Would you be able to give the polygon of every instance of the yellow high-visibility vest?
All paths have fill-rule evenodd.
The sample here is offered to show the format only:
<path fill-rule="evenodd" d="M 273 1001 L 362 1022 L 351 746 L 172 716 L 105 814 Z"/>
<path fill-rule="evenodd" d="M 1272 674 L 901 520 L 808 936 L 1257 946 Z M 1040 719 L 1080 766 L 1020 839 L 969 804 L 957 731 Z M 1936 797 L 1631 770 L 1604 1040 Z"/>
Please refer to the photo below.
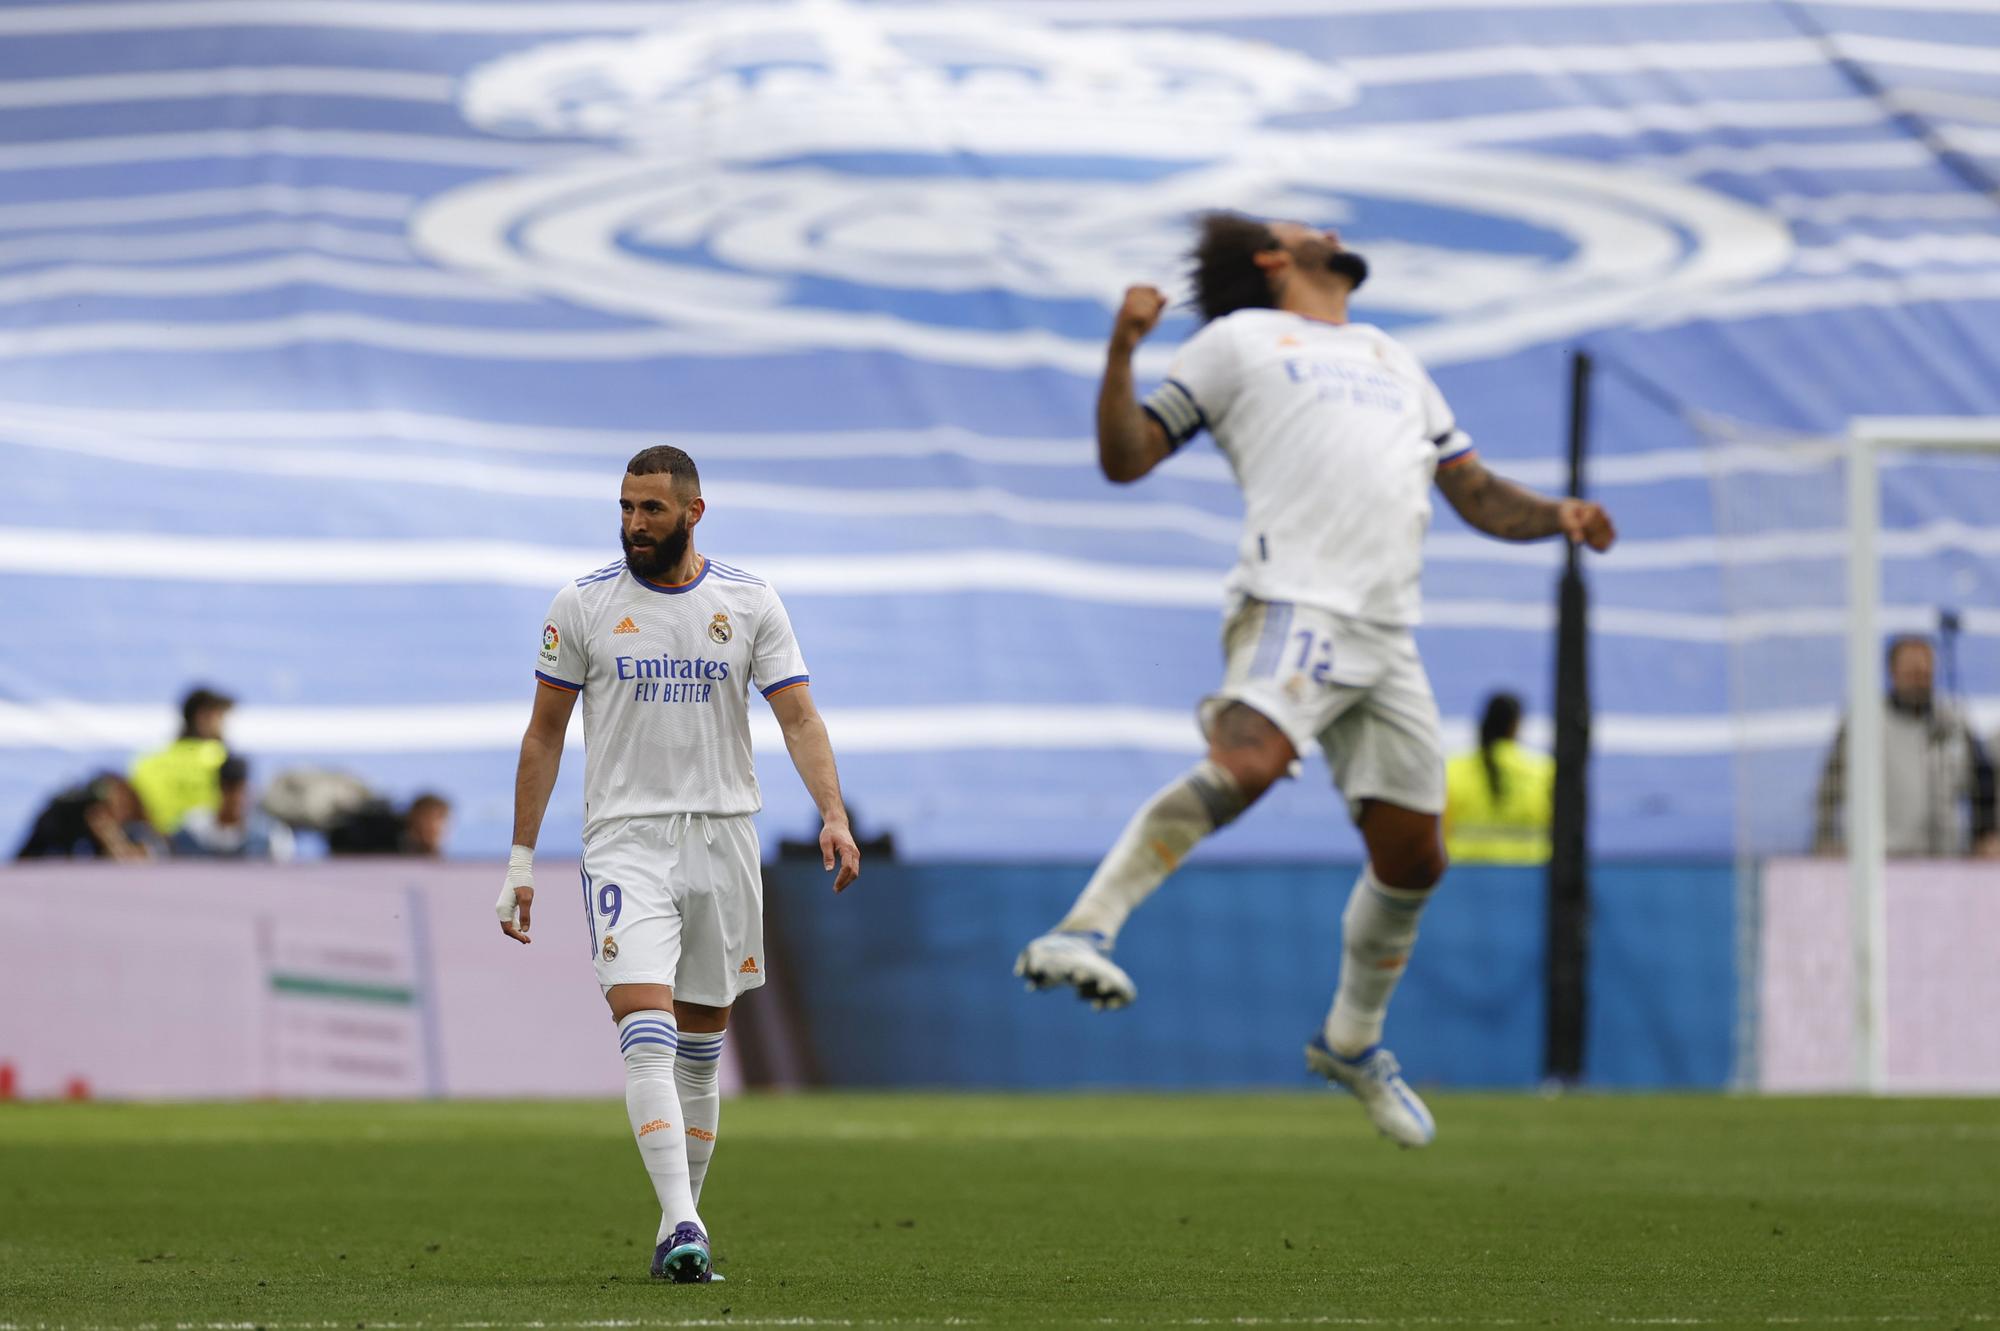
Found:
<path fill-rule="evenodd" d="M 172 835 L 193 809 L 220 806 L 219 769 L 229 754 L 225 744 L 218 740 L 183 738 L 134 762 L 129 778 L 149 821 L 161 835 Z"/>
<path fill-rule="evenodd" d="M 1537 864 L 1549 860 L 1555 763 L 1549 756 L 1524 748 L 1512 740 L 1496 742 L 1492 753 L 1501 777 L 1502 794 L 1496 799 L 1480 752 L 1476 750 L 1456 756 L 1447 763 L 1444 831 L 1447 853 L 1452 861 L 1464 863 Z"/>

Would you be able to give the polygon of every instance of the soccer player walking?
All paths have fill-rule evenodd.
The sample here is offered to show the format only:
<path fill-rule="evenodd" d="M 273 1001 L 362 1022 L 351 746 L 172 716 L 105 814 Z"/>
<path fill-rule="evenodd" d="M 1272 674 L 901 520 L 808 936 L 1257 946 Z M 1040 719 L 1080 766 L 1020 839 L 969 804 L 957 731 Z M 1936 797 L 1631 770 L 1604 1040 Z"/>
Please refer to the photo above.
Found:
<path fill-rule="evenodd" d="M 1100 467 L 1112 482 L 1136 482 L 1206 427 L 1230 462 L 1245 497 L 1246 519 L 1224 618 L 1224 682 L 1199 708 L 1209 754 L 1138 811 L 1058 927 L 1028 943 L 1015 968 L 1035 988 L 1066 984 L 1101 1008 L 1132 1002 L 1137 988 L 1111 956 L 1120 927 L 1200 840 L 1241 815 L 1317 740 L 1366 844 L 1367 862 L 1345 905 L 1340 973 L 1330 1013 L 1305 1049 L 1309 1068 L 1354 1092 L 1381 1133 L 1412 1148 L 1432 1141 L 1436 1126 L 1381 1040 L 1387 1004 L 1414 946 L 1420 916 L 1447 865 L 1439 830 L 1445 787 L 1437 705 L 1412 640 L 1432 480 L 1469 525 L 1501 539 L 1524 541 L 1560 535 L 1603 552 L 1616 538 L 1611 518 L 1597 503 L 1540 497 L 1488 472 L 1420 363 L 1380 329 L 1348 321 L 1348 299 L 1367 277 L 1367 264 L 1331 231 L 1216 212 L 1202 218 L 1193 258 L 1194 301 L 1204 326 L 1177 351 L 1165 383 L 1142 402 L 1135 396 L 1131 358 L 1167 305 L 1157 288 L 1130 287 L 1114 323 L 1096 414 Z"/>
<path fill-rule="evenodd" d="M 629 462 L 619 499 L 624 557 L 559 589 L 541 634 L 535 702 L 518 761 L 513 848 L 497 911 L 505 935 L 529 943 L 533 851 L 557 772 L 573 703 L 583 695 L 586 754 L 582 884 L 596 974 L 616 1024 L 625 1063 L 628 1117 L 662 1211 L 651 1269 L 653 1276 L 687 1284 L 712 1280 L 709 1241 L 696 1207 L 716 1142 L 719 1115 L 718 1066 L 730 1009 L 741 994 L 764 983 L 760 854 L 752 816 L 762 805 L 752 763 L 747 694 L 754 686 L 773 707 L 794 765 L 820 811 L 822 858 L 840 892 L 859 874 L 859 853 L 848 824 L 827 731 L 812 701 L 807 669 L 781 600 L 763 579 L 697 553 L 691 538 L 705 508 L 694 461 L 676 447 L 644 449 Z"/>

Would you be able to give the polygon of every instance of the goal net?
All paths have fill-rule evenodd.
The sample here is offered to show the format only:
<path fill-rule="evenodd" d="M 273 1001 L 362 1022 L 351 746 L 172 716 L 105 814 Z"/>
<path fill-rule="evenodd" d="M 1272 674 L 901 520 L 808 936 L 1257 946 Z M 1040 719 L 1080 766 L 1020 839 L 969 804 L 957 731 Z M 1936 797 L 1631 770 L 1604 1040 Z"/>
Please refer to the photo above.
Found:
<path fill-rule="evenodd" d="M 1991 753 L 2000 701 L 2000 418 L 1857 420 L 1846 438 L 1782 435 L 1725 419 L 1705 418 L 1729 661 L 1739 864 L 1738 1084 L 1774 1090 L 2000 1090 L 2000 1026 L 1989 1015 L 2000 999 L 2000 862 L 1971 858 L 1982 809 L 1976 745 Z M 1929 711 L 1909 692 L 1889 701 L 1888 646 L 1904 635 L 1927 643 L 1933 684 Z"/>

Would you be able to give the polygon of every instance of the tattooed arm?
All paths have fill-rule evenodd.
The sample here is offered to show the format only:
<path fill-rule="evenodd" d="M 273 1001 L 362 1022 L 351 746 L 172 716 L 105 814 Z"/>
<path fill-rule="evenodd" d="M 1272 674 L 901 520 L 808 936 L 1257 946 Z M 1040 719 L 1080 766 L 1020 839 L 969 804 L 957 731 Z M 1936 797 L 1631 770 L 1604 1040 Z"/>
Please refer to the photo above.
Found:
<path fill-rule="evenodd" d="M 1110 341 L 1097 407 L 1097 433 L 1101 471 L 1111 481 L 1122 484 L 1138 480 L 1167 458 L 1173 451 L 1162 425 L 1142 408 L 1135 393 L 1132 359 L 1141 341 L 1152 331 L 1165 311 L 1168 300 L 1162 292 L 1149 286 L 1128 287 Z"/>
<path fill-rule="evenodd" d="M 1477 456 L 1469 454 L 1441 469 L 1435 480 L 1454 509 L 1471 527 L 1504 540 L 1531 541 L 1560 534 L 1600 552 L 1609 549 L 1617 535 L 1609 514 L 1597 503 L 1575 499 L 1551 499 L 1535 493 L 1488 471 Z"/>

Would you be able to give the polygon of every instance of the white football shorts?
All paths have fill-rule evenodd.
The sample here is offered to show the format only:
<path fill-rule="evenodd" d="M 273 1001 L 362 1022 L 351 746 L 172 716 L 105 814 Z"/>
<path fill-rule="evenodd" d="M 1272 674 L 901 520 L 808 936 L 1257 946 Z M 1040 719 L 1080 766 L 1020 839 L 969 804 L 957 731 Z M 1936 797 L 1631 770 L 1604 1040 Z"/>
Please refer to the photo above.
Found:
<path fill-rule="evenodd" d="M 582 867 L 583 890 L 590 922 L 592 955 L 601 989 L 621 984 L 671 984 L 676 1000 L 718 1007 L 731 1005 L 740 994 L 763 984 L 767 962 L 764 949 L 759 844 L 751 816 L 675 815 L 614 820 L 586 834 Z"/>
<path fill-rule="evenodd" d="M 1205 734 L 1228 702 L 1241 702 L 1273 722 L 1302 756 L 1315 741 L 1324 750 L 1335 782 L 1358 818 L 1361 800 L 1376 799 L 1421 813 L 1443 813 L 1445 786 L 1439 711 L 1409 628 L 1361 621 L 1309 606 L 1244 598 L 1231 608 L 1224 627 L 1225 680 L 1219 690 L 1202 701 L 1199 714 Z"/>

